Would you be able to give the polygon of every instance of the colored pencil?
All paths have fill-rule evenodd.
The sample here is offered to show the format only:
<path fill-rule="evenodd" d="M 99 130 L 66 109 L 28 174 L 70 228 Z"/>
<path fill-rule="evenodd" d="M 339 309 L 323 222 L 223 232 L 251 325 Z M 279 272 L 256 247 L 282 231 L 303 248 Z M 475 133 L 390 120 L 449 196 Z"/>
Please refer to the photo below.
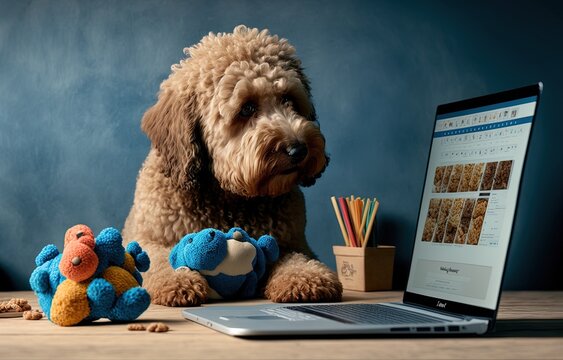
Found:
<path fill-rule="evenodd" d="M 339 197 L 338 199 L 343 217 L 344 217 L 344 222 L 346 226 L 347 231 L 350 244 L 352 247 L 356 247 L 357 245 L 353 230 L 349 216 L 349 211 L 347 203 L 347 199 L 342 198 L 344 197 Z"/>
<path fill-rule="evenodd" d="M 372 215 L 371 214 L 369 225 L 366 234 L 365 239 L 367 240 L 361 245 L 365 248 L 367 245 L 368 240 L 371 234 L 371 232 L 373 228 L 374 221 L 376 217 L 377 212 L 379 205 L 379 201 L 375 200 L 375 206 L 374 204 Z"/>
<path fill-rule="evenodd" d="M 362 220 L 360 228 L 361 233 L 362 232 L 364 232 L 366 221 L 368 217 L 369 208 L 370 210 L 371 199 L 367 199 L 367 200 L 364 207 L 363 208 L 363 213 Z M 364 237 L 362 243 L 362 244 L 368 240 L 366 239 L 368 238 Z"/>
<path fill-rule="evenodd" d="M 350 246 L 350 244 L 342 218 L 339 210 L 337 202 L 335 196 L 331 197 L 331 200 L 335 214 L 337 218 L 341 232 L 345 242 L 346 246 Z"/>
<path fill-rule="evenodd" d="M 340 197 L 332 196 L 331 201 L 345 244 L 350 247 L 367 247 L 375 222 L 379 206 L 379 202 L 376 197 L 374 199 L 357 197 L 352 195 L 348 197 Z"/>

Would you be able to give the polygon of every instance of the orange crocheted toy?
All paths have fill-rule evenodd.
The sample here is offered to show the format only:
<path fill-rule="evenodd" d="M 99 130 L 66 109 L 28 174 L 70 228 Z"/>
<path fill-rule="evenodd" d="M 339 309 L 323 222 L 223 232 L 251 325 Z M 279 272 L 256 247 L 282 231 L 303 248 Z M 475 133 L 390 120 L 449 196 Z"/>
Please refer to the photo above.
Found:
<path fill-rule="evenodd" d="M 65 234 L 64 243 L 64 248 L 59 268 L 62 274 L 68 279 L 78 282 L 84 281 L 92 276 L 95 272 L 99 262 L 98 257 L 94 251 L 95 245 L 95 239 L 92 231 L 87 225 L 77 225 L 68 229 Z"/>

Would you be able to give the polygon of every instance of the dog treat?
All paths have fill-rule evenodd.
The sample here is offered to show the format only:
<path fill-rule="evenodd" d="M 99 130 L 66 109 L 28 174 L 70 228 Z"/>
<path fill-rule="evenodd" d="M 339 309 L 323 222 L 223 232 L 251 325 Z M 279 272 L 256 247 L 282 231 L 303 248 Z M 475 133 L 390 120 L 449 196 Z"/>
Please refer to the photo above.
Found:
<path fill-rule="evenodd" d="M 440 192 L 447 192 L 450 177 L 453 167 L 452 165 L 445 167 L 443 179 L 441 185 Z"/>
<path fill-rule="evenodd" d="M 458 192 L 465 192 L 469 191 L 470 182 L 472 174 L 474 167 L 475 164 L 465 164 L 464 166 L 460 184 Z"/>
<path fill-rule="evenodd" d="M 152 323 L 147 327 L 147 331 L 152 332 L 166 332 L 170 329 L 169 328 L 166 324 L 159 322 L 157 323 Z"/>
<path fill-rule="evenodd" d="M 497 167 L 498 162 L 490 162 L 486 164 L 486 165 L 483 177 L 481 182 L 480 189 L 481 191 L 486 190 L 484 191 L 491 190 L 491 189 L 493 182 L 493 181 Z"/>
<path fill-rule="evenodd" d="M 462 214 L 462 218 L 467 218 L 471 219 L 472 214 L 474 209 L 475 201 L 477 200 L 473 199 L 466 199 L 464 207 Z"/>
<path fill-rule="evenodd" d="M 139 324 L 133 323 L 134 324 L 129 324 L 127 328 L 130 331 L 145 331 L 146 329 L 144 325 L 143 324 Z"/>
<path fill-rule="evenodd" d="M 488 199 L 478 199 L 474 208 L 472 216 L 472 220 L 470 225 L 468 237 L 467 244 L 473 245 L 477 245 L 479 242 L 482 227 L 484 220 L 485 215 L 488 204 Z"/>
<path fill-rule="evenodd" d="M 472 175 L 469 186 L 469 191 L 478 191 L 478 189 L 484 170 L 484 163 L 476 163 L 474 167 Z"/>
<path fill-rule="evenodd" d="M 462 213 L 464 202 L 465 199 L 459 198 L 454 200 L 450 210 L 449 218 L 447 223 L 445 236 L 443 242 L 446 243 L 453 243 L 455 238 L 458 226 L 459 225 Z"/>
<path fill-rule="evenodd" d="M 499 162 L 498 168 L 495 176 L 494 181 L 493 189 L 496 190 L 503 189 L 507 189 L 511 170 L 512 166 L 512 160 L 508 161 L 503 161 Z"/>
<path fill-rule="evenodd" d="M 441 201 L 441 199 L 431 199 L 430 201 L 428 215 L 433 218 L 436 219 L 437 219 L 439 212 Z"/>
<path fill-rule="evenodd" d="M 8 301 L 2 302 L 0 304 L 0 313 L 7 312 L 21 312 L 31 310 L 31 307 L 26 299 L 17 298 L 13 298 Z"/>
<path fill-rule="evenodd" d="M 422 238 L 422 241 L 428 242 L 432 240 L 432 236 L 435 228 L 436 223 L 436 219 L 435 218 L 427 217 L 424 227 Z"/>
<path fill-rule="evenodd" d="M 459 164 L 453 166 L 453 169 L 450 177 L 450 181 L 448 185 L 448 192 L 457 192 L 460 182 L 463 170 L 463 165 Z"/>
<path fill-rule="evenodd" d="M 442 242 L 444 235 L 447 221 L 450 210 L 452 203 L 452 199 L 443 199 L 442 202 L 437 220 L 437 225 L 432 242 Z"/>
<path fill-rule="evenodd" d="M 483 216 L 485 215 L 488 204 L 488 200 L 483 198 L 481 198 L 477 200 L 477 202 L 475 208 L 474 208 L 472 217 L 474 218 L 478 216 Z"/>
<path fill-rule="evenodd" d="M 36 309 L 37 310 L 32 310 L 24 311 L 23 314 L 23 318 L 26 320 L 39 320 L 43 318 L 43 313 L 40 311 Z"/>
<path fill-rule="evenodd" d="M 433 192 L 435 193 L 439 193 L 441 189 L 441 184 L 445 169 L 445 166 L 438 166 L 435 171 L 434 181 Z"/>
<path fill-rule="evenodd" d="M 475 218 L 472 220 L 468 236 L 467 244 L 472 245 L 478 245 L 479 240 L 480 236 L 480 231 L 482 227 L 483 223 L 484 217 L 480 216 L 480 217 Z"/>
<path fill-rule="evenodd" d="M 430 202 L 422 238 L 422 241 L 431 241 L 432 237 L 435 227 L 440 207 L 441 199 L 431 199 Z"/>
<path fill-rule="evenodd" d="M 465 244 L 467 236 L 469 226 L 471 219 L 471 217 L 475 203 L 475 199 L 466 199 L 462 213 L 460 223 L 458 227 L 454 243 L 459 244 Z"/>

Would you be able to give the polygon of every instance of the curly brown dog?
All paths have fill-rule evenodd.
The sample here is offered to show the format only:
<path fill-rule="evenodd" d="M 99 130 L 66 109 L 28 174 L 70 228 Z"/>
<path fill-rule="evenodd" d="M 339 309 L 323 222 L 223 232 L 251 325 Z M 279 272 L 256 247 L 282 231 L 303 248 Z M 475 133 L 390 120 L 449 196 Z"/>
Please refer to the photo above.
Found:
<path fill-rule="evenodd" d="M 123 231 L 125 241 L 137 240 L 149 254 L 152 264 L 145 276 L 145 283 L 154 303 L 171 306 L 193 306 L 205 302 L 209 290 L 206 280 L 197 272 L 186 270 L 174 271 L 167 260 L 171 249 L 185 234 L 211 227 L 225 231 L 234 226 L 243 227 L 253 238 L 268 233 L 277 238 L 281 253 L 280 260 L 273 266 L 265 286 L 265 296 L 275 302 L 341 301 L 342 287 L 335 273 L 319 261 L 308 259 L 313 254 L 305 239 L 305 201 L 299 186 L 312 186 L 328 164 L 324 137 L 320 131 L 311 99 L 310 88 L 294 49 L 287 41 L 264 31 L 237 26 L 231 34 L 209 34 L 198 44 L 185 50 L 187 58 L 172 67 L 172 73 L 161 85 L 157 103 L 146 112 L 142 120 L 142 129 L 152 141 L 152 147 L 138 175 L 134 202 Z"/>

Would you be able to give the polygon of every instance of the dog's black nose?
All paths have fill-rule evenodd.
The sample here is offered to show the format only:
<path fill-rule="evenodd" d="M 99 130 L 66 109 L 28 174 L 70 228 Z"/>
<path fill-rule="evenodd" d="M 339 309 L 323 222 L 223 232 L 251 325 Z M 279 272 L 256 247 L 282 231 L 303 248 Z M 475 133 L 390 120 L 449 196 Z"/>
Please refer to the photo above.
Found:
<path fill-rule="evenodd" d="M 308 150 L 306 145 L 302 143 L 298 142 L 291 145 L 286 149 L 292 163 L 293 164 L 297 164 L 304 160 L 308 153 Z"/>

